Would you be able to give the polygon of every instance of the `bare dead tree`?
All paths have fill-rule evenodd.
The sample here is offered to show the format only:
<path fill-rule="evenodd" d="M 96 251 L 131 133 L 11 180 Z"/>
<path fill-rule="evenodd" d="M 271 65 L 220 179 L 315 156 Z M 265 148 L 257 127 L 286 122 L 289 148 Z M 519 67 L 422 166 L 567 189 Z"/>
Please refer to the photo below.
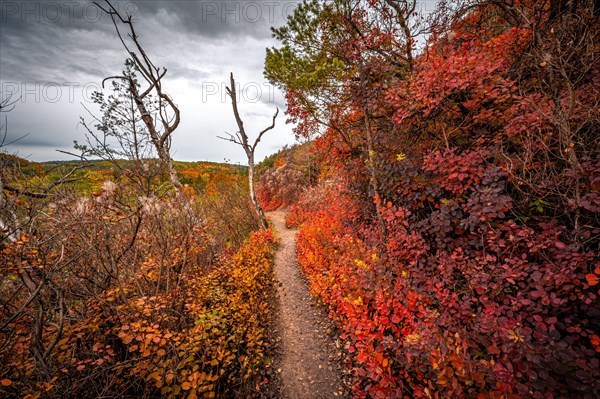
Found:
<path fill-rule="evenodd" d="M 261 228 L 265 229 L 268 227 L 266 218 L 262 209 L 257 199 L 254 182 L 255 165 L 254 154 L 257 146 L 264 134 L 275 127 L 275 122 L 279 112 L 278 107 L 272 119 L 272 124 L 259 132 L 254 142 L 250 143 L 249 137 L 246 131 L 238 109 L 236 88 L 233 73 L 230 73 L 230 87 L 226 87 L 227 93 L 231 97 L 233 111 L 239 131 L 234 135 L 228 133 L 228 137 L 217 136 L 223 140 L 230 141 L 241 146 L 244 150 L 247 156 L 249 171 L 249 180 L 250 198 L 257 214 Z"/>
<path fill-rule="evenodd" d="M 109 1 L 105 0 L 106 7 L 94 2 L 102 11 L 110 16 L 120 41 L 128 53 L 133 67 L 146 82 L 147 87 L 141 87 L 131 74 L 125 74 L 104 79 L 103 84 L 108 80 L 118 80 L 125 81 L 128 85 L 128 89 L 132 97 L 150 136 L 151 140 L 164 167 L 168 173 L 170 181 L 180 202 L 187 207 L 187 201 L 183 193 L 182 185 L 171 161 L 170 152 L 170 145 L 173 133 L 180 124 L 180 110 L 169 95 L 163 91 L 162 80 L 167 73 L 167 68 L 155 66 L 142 46 L 133 24 L 132 15 L 122 15 Z M 153 96 L 158 103 L 156 112 L 152 113 L 148 101 Z M 122 33 L 120 25 L 125 26 L 126 36 Z M 127 43 L 125 37 L 131 40 L 133 45 Z"/>

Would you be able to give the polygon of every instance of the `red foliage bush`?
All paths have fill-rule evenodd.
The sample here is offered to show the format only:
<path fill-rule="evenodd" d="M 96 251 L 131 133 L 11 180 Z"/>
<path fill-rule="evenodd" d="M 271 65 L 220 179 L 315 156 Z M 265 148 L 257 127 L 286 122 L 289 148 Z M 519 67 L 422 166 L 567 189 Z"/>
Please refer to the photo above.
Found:
<path fill-rule="evenodd" d="M 311 291 L 326 303 L 348 337 L 349 350 L 358 367 L 356 392 L 359 397 L 506 397 L 565 397 L 577 391 L 580 397 L 592 397 L 598 389 L 597 290 L 592 286 L 598 281 L 593 277 L 586 281 L 588 265 L 599 264 L 593 252 L 582 252 L 573 244 L 567 245 L 560 240 L 562 228 L 554 222 L 539 224 L 535 229 L 497 218 L 492 228 L 460 233 L 450 246 L 433 251 L 424 233 L 425 224 L 411 225 L 411 211 L 388 204 L 384 209 L 385 233 L 377 227 L 357 223 L 357 211 L 350 201 L 342 197 L 328 197 L 320 209 L 307 214 L 298 237 L 298 258 L 311 283 Z M 430 229 L 446 221 L 454 223 L 452 214 L 447 213 L 441 218 L 431 218 Z"/>
<path fill-rule="evenodd" d="M 550 39 L 537 45 L 566 61 L 550 57 L 532 46 L 532 30 L 513 26 L 484 11 L 472 13 L 454 25 L 455 41 L 441 39 L 431 45 L 428 55 L 417 58 L 412 76 L 387 89 L 386 98 L 393 111 L 393 133 L 376 125 L 368 157 L 363 143 L 361 160 L 352 159 L 348 152 L 336 154 L 342 166 L 320 178 L 337 178 L 336 190 L 326 191 L 319 185 L 291 209 L 288 223 L 299 224 L 298 259 L 309 279 L 312 292 L 329 306 L 331 316 L 340 323 L 357 380 L 354 391 L 357 397 L 390 398 L 593 398 L 600 395 L 600 354 L 598 224 L 599 155 L 597 134 L 600 118 L 594 109 L 600 102 L 597 65 L 584 68 L 574 59 L 592 56 L 579 48 L 551 48 Z M 357 114 L 361 99 L 350 100 L 349 110 Z M 566 30 L 573 28 L 568 15 L 561 20 Z M 587 25 L 587 32 L 598 32 L 597 25 Z M 324 136 L 330 138 L 337 133 L 331 128 Z M 522 48 L 528 48 L 531 54 L 522 57 Z M 377 206 L 367 203 L 374 198 Z"/>

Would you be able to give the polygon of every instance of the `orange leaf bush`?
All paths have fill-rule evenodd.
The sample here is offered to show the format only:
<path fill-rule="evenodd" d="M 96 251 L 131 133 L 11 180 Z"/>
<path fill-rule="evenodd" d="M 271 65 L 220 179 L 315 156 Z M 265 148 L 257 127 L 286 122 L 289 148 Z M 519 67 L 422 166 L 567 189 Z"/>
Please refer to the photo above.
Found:
<path fill-rule="evenodd" d="M 51 209 L 36 234 L 26 234 L 3 248 L 0 253 L 1 273 L 4 282 L 17 281 L 21 278 L 40 279 L 40 298 L 27 303 L 28 295 L 11 294 L 12 284 L 2 286 L 3 295 L 12 295 L 13 304 L 33 312 L 43 311 L 41 342 L 37 342 L 32 332 L 33 321 L 19 315 L 1 334 L 0 360 L 4 366 L 0 374 L 0 397 L 48 398 L 112 396 L 184 398 L 207 397 L 244 397 L 259 396 L 271 361 L 269 327 L 273 317 L 274 288 L 272 267 L 275 242 L 271 230 L 251 233 L 250 238 L 238 247 L 225 247 L 214 227 L 190 219 L 173 204 L 172 199 L 140 198 L 140 222 L 132 236 L 132 228 L 114 194 L 101 193 L 92 200 L 84 198 Z M 43 366 L 31 353 L 31 347 L 51 348 L 45 357 Z M 58 321 L 60 311 L 64 314 L 63 322 Z M 4 307 L 2 317 L 11 313 Z"/>

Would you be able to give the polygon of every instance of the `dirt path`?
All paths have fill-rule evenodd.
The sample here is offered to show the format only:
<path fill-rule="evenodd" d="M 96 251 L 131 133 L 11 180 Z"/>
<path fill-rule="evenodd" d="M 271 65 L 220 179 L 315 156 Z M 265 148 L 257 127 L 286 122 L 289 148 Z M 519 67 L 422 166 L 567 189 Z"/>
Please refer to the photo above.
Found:
<path fill-rule="evenodd" d="M 327 399 L 343 396 L 336 357 L 336 349 L 334 343 L 327 333 L 330 322 L 314 304 L 306 283 L 299 268 L 295 253 L 296 248 L 295 241 L 296 231 L 285 228 L 285 211 L 274 211 L 267 215 L 281 238 L 281 243 L 275 257 L 275 274 L 278 281 L 279 312 L 278 329 L 281 340 L 281 358 L 277 369 L 281 374 L 284 398 L 289 399 Z"/>

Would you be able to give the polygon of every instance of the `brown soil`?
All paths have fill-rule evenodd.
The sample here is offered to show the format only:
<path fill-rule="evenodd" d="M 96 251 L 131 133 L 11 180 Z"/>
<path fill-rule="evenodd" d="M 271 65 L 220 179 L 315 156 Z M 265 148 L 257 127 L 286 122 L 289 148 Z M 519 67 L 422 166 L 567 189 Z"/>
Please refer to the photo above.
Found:
<path fill-rule="evenodd" d="M 278 232 L 281 242 L 275 257 L 275 275 L 278 282 L 277 286 L 279 303 L 279 310 L 277 330 L 279 336 L 280 356 L 274 369 L 279 373 L 284 399 L 327 399 L 346 396 L 339 367 L 339 349 L 336 349 L 336 341 L 328 334 L 332 329 L 331 321 L 320 308 L 316 306 L 297 262 L 295 237 L 296 232 L 285 227 L 285 211 L 279 210 L 267 214 L 274 227 Z"/>

